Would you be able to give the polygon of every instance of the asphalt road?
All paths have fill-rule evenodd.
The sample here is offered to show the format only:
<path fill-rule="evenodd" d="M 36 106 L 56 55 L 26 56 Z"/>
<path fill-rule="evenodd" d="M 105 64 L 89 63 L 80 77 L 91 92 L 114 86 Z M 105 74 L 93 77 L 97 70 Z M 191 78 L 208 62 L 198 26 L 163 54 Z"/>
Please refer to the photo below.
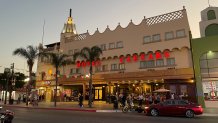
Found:
<path fill-rule="evenodd" d="M 69 111 L 51 110 L 47 110 L 31 109 L 15 108 L 17 109 L 12 109 L 15 113 L 15 117 L 13 121 L 13 123 L 217 123 L 217 121 L 218 117 L 206 116 L 198 116 L 192 119 L 181 117 L 154 117 L 146 116 L 142 113 L 143 114 L 133 113 L 126 113 L 126 114 L 118 112 L 116 113 L 103 113 L 85 112 Z"/>

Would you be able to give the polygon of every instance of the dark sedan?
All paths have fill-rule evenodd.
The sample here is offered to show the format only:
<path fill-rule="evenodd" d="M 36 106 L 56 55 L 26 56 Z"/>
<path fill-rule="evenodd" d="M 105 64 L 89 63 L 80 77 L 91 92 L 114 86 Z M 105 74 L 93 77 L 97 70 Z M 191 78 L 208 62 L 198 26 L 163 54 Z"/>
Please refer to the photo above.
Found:
<path fill-rule="evenodd" d="M 185 116 L 189 118 L 191 118 L 195 116 L 195 115 L 199 115 L 203 113 L 203 108 L 200 106 L 193 103 L 188 102 L 184 100 L 167 100 L 161 103 L 152 105 L 148 107 L 145 107 L 145 112 L 147 115 L 156 116 L 160 115 L 177 116 Z"/>

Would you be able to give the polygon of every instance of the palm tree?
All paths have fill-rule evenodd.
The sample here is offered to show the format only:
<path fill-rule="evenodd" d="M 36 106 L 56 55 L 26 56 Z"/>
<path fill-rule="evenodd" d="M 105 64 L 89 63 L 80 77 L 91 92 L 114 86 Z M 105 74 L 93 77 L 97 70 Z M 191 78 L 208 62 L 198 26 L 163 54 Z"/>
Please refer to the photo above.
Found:
<path fill-rule="evenodd" d="M 33 85 L 32 76 L 32 69 L 35 61 L 40 55 L 41 57 L 42 52 L 40 52 L 40 49 L 43 47 L 35 47 L 31 45 L 30 45 L 26 47 L 26 49 L 24 48 L 20 48 L 16 49 L 13 51 L 13 55 L 17 55 L 22 57 L 26 59 L 27 60 L 27 64 L 29 68 L 29 82 L 27 83 L 26 90 L 26 104 L 28 107 L 28 98 L 31 84 L 32 85 Z"/>
<path fill-rule="evenodd" d="M 75 62 L 78 57 L 80 57 L 87 61 L 91 62 L 90 63 L 89 74 L 90 72 L 89 85 L 89 106 L 91 109 L 92 105 L 92 97 L 93 99 L 92 94 L 92 77 L 93 69 L 92 62 L 98 59 L 102 53 L 101 47 L 100 49 L 98 46 L 94 46 L 90 48 L 89 47 L 85 47 L 82 49 L 81 50 L 81 51 L 74 54 L 73 56 L 74 62 Z"/>
<path fill-rule="evenodd" d="M 55 77 L 55 85 L 54 100 L 54 105 L 56 108 L 57 96 L 57 85 L 58 81 L 59 67 L 64 66 L 69 63 L 70 63 L 70 60 L 64 59 L 68 57 L 67 55 L 58 53 L 47 53 L 47 57 L 48 55 L 51 61 L 51 66 L 52 64 L 55 68 L 55 74 L 56 72 Z"/>

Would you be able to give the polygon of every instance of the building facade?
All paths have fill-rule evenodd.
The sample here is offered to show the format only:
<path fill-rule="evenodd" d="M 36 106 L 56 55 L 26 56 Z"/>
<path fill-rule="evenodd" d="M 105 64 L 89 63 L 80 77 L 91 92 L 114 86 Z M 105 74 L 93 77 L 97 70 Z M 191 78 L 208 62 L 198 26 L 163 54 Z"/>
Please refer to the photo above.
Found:
<path fill-rule="evenodd" d="M 107 95 L 111 95 L 117 93 L 133 93 L 137 94 L 144 93 L 149 94 L 160 88 L 165 88 L 170 90 L 170 92 L 188 99 L 195 102 L 195 86 L 190 47 L 190 29 L 185 8 L 181 10 L 172 12 L 148 18 L 144 18 L 141 23 L 137 25 L 130 21 L 127 27 L 123 27 L 119 24 L 114 30 L 111 30 L 108 25 L 104 32 L 101 32 L 97 29 L 94 34 L 90 35 L 88 31 L 82 34 L 77 34 L 74 21 L 71 16 L 71 12 L 61 34 L 60 42 L 47 45 L 45 50 L 49 52 L 57 52 L 67 54 L 71 58 L 74 53 L 78 52 L 85 47 L 99 46 L 103 51 L 103 53 L 98 60 L 97 60 L 91 64 L 94 66 L 93 83 L 94 100 L 105 100 Z M 79 93 L 83 93 L 86 98 L 88 93 L 89 69 L 90 62 L 79 59 L 75 64 L 64 66 L 60 68 L 60 73 L 58 81 L 58 95 L 61 101 L 64 94 L 71 96 L 75 96 Z M 44 94 L 47 101 L 51 101 L 53 96 L 54 88 L 54 75 L 55 70 L 49 63 L 49 59 L 41 59 L 38 61 L 37 74 L 37 89 L 39 89 L 39 94 Z"/>
<path fill-rule="evenodd" d="M 200 26 L 201 37 L 196 39 L 192 39 L 192 43 L 195 73 L 196 77 L 197 93 L 198 102 L 202 105 L 208 107 L 218 107 L 218 68 L 217 70 L 218 64 L 218 59 L 217 61 L 218 55 L 218 47 L 217 49 L 218 41 L 218 7 L 208 7 L 201 12 L 201 18 L 202 18 L 199 24 Z"/>

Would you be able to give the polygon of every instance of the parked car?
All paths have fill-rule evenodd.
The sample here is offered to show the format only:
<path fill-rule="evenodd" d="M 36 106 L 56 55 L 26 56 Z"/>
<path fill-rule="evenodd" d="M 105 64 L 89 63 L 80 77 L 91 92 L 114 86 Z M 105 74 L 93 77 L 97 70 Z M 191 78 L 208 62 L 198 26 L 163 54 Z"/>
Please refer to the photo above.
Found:
<path fill-rule="evenodd" d="M 145 107 L 145 112 L 147 115 L 156 116 L 160 115 L 177 116 L 185 116 L 189 118 L 193 118 L 195 115 L 199 115 L 203 113 L 203 108 L 199 105 L 189 102 L 188 102 L 185 100 L 175 100 L 169 99 L 171 100 L 167 100 L 158 104 L 154 104 L 147 107 Z"/>

